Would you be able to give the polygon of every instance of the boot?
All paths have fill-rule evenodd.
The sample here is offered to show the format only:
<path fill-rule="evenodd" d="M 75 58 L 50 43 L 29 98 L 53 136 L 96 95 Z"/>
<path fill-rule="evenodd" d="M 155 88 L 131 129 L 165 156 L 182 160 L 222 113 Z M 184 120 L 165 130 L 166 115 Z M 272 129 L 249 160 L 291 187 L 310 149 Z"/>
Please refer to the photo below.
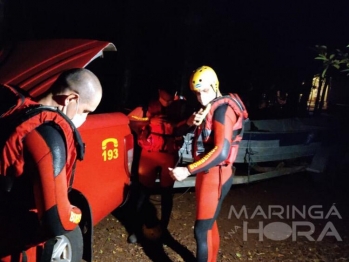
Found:
<path fill-rule="evenodd" d="M 170 219 L 173 206 L 173 193 L 172 191 L 173 187 L 171 186 L 172 187 L 167 187 L 161 188 L 161 224 L 164 230 L 168 230 L 167 229 Z"/>
<path fill-rule="evenodd" d="M 144 210 L 144 204 L 149 201 L 149 194 L 150 196 L 149 189 L 148 189 L 142 185 L 139 185 L 139 189 L 135 197 L 135 203 L 130 203 L 133 204 L 131 214 L 131 231 L 127 239 L 128 243 L 137 243 L 138 241 L 138 235 L 139 237 L 142 231 L 142 230 Z"/>

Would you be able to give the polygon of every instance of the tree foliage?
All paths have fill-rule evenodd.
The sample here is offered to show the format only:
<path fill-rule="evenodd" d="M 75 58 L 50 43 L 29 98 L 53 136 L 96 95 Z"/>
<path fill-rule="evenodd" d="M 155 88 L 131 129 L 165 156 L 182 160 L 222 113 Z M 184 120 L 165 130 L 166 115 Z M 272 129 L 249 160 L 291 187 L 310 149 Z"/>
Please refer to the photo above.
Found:
<path fill-rule="evenodd" d="M 328 74 L 329 69 L 334 68 L 340 70 L 342 71 L 340 72 L 346 72 L 349 77 L 349 62 L 348 53 L 346 53 L 340 50 L 341 49 L 336 49 L 332 51 L 328 51 L 327 46 L 323 45 L 316 45 L 315 47 L 318 53 L 318 54 L 315 58 L 316 60 L 320 60 L 323 62 L 323 66 L 321 76 L 322 78 L 326 78 L 327 72 Z"/>
<path fill-rule="evenodd" d="M 322 110 L 324 103 L 325 95 L 329 87 L 331 77 L 333 76 L 333 70 L 339 70 L 342 72 L 346 72 L 349 76 L 349 62 L 348 53 L 343 52 L 339 48 L 331 51 L 328 50 L 327 46 L 323 45 L 316 45 L 315 47 L 318 53 L 314 60 L 318 60 L 322 61 L 322 70 L 319 81 L 319 90 L 323 90 L 316 98 L 315 105 L 315 109 L 314 107 L 315 112 L 320 113 Z M 323 88 L 320 87 L 323 86 Z"/>

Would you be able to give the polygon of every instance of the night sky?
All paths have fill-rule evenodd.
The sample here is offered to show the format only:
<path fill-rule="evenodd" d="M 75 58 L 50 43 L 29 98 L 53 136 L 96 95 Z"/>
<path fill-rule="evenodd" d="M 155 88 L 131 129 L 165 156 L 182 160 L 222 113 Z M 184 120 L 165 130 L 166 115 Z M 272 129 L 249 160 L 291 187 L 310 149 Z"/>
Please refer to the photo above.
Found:
<path fill-rule="evenodd" d="M 149 91 L 166 86 L 171 89 L 187 94 L 188 80 L 191 71 L 202 64 L 210 65 L 215 69 L 219 77 L 222 91 L 243 91 L 252 85 L 255 90 L 264 90 L 273 85 L 282 86 L 287 89 L 298 88 L 302 81 L 310 81 L 313 75 L 319 72 L 319 63 L 314 60 L 316 53 L 311 49 L 319 43 L 334 48 L 344 49 L 349 44 L 348 23 L 349 1 L 324 1 L 314 0 L 292 1 L 278 0 L 272 1 L 248 0 L 240 1 L 230 0 L 200 1 L 180 0 L 176 1 L 160 0 L 155 1 L 133 0 L 124 1 L 110 0 L 92 1 L 35 1 L 14 0 L 5 2 L 6 29 L 2 38 L 6 40 L 53 38 L 85 38 L 112 41 L 118 49 L 116 72 L 119 76 L 119 84 L 123 87 L 127 68 L 130 93 L 136 92 L 142 97 L 148 96 Z M 124 100 L 128 103 L 140 101 L 127 95 Z"/>

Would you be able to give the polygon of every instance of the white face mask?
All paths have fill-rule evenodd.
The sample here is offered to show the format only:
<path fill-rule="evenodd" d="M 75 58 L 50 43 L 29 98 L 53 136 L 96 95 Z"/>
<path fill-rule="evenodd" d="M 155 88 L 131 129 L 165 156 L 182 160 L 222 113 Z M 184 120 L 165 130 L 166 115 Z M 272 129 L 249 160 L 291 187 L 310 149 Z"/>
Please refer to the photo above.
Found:
<path fill-rule="evenodd" d="M 215 92 L 210 90 L 210 92 L 202 92 L 199 94 L 197 94 L 198 101 L 204 106 L 205 106 L 211 102 L 216 96 Z"/>
<path fill-rule="evenodd" d="M 85 122 L 86 118 L 85 114 L 78 114 L 79 102 L 81 100 L 77 99 L 76 112 L 74 116 L 71 120 L 76 128 L 78 128 Z"/>
<path fill-rule="evenodd" d="M 203 95 L 199 97 L 199 102 L 204 106 L 205 106 L 212 100 L 209 96 L 205 95 Z"/>
<path fill-rule="evenodd" d="M 71 120 L 76 128 L 78 128 L 85 122 L 86 118 L 83 114 L 75 114 L 75 115 Z"/>

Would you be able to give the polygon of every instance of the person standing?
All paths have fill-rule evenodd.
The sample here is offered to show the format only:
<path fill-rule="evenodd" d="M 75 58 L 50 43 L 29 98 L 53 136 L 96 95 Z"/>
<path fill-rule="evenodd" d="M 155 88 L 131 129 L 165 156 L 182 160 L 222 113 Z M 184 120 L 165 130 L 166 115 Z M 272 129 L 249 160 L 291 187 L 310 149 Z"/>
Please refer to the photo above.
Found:
<path fill-rule="evenodd" d="M 174 166 L 178 158 L 178 152 L 179 146 L 174 134 L 175 127 L 179 122 L 187 117 L 185 105 L 185 100 L 178 96 L 172 95 L 164 89 L 158 89 L 158 99 L 150 101 L 146 107 L 139 107 L 135 109 L 129 114 L 130 124 L 136 135 L 137 142 L 141 149 L 138 167 L 138 187 L 135 193 L 137 194 L 134 209 L 132 230 L 127 242 L 134 243 L 138 241 L 137 236 L 144 235 L 149 238 L 158 239 L 167 228 L 169 223 L 173 204 L 172 190 L 174 181 L 169 174 L 168 166 Z M 149 211 L 145 209 L 149 206 L 149 197 L 151 193 L 155 188 L 157 178 L 161 197 L 161 215 L 160 224 L 150 216 Z"/>
<path fill-rule="evenodd" d="M 196 174 L 196 183 L 195 187 L 196 197 L 196 218 L 194 231 L 197 247 L 196 255 L 199 262 L 210 262 L 217 261 L 217 257 L 219 249 L 219 234 L 216 220 L 219 214 L 222 203 L 228 193 L 233 181 L 233 169 L 232 165 L 235 160 L 238 151 L 239 143 L 242 138 L 244 120 L 248 117 L 245 107 L 237 94 L 231 94 L 223 97 L 219 89 L 219 82 L 215 72 L 210 66 L 201 66 L 193 72 L 190 78 L 190 88 L 195 94 L 200 104 L 204 107 L 189 117 L 186 123 L 188 127 L 195 126 L 193 145 L 193 154 L 194 162 L 186 166 L 169 168 L 170 174 L 174 180 L 181 181 L 191 175 Z"/>
<path fill-rule="evenodd" d="M 0 156 L 0 170 L 2 176 L 13 180 L 8 186 L 7 191 L 0 191 L 0 261 L 15 261 L 29 257 L 25 253 L 38 255 L 35 246 L 39 243 L 74 230 L 78 227 L 82 215 L 79 208 L 71 204 L 68 198 L 68 192 L 73 182 L 75 164 L 77 159 L 83 160 L 84 146 L 76 129 L 84 123 L 88 114 L 94 111 L 100 103 L 102 95 L 102 87 L 97 77 L 90 70 L 77 68 L 64 71 L 45 93 L 36 99 L 28 97 L 24 100 L 24 105 L 11 113 L 10 117 L 23 118 L 23 121 L 16 126 L 16 131 L 9 136 Z M 41 110 L 37 114 L 27 119 L 25 117 L 29 111 Z"/>

